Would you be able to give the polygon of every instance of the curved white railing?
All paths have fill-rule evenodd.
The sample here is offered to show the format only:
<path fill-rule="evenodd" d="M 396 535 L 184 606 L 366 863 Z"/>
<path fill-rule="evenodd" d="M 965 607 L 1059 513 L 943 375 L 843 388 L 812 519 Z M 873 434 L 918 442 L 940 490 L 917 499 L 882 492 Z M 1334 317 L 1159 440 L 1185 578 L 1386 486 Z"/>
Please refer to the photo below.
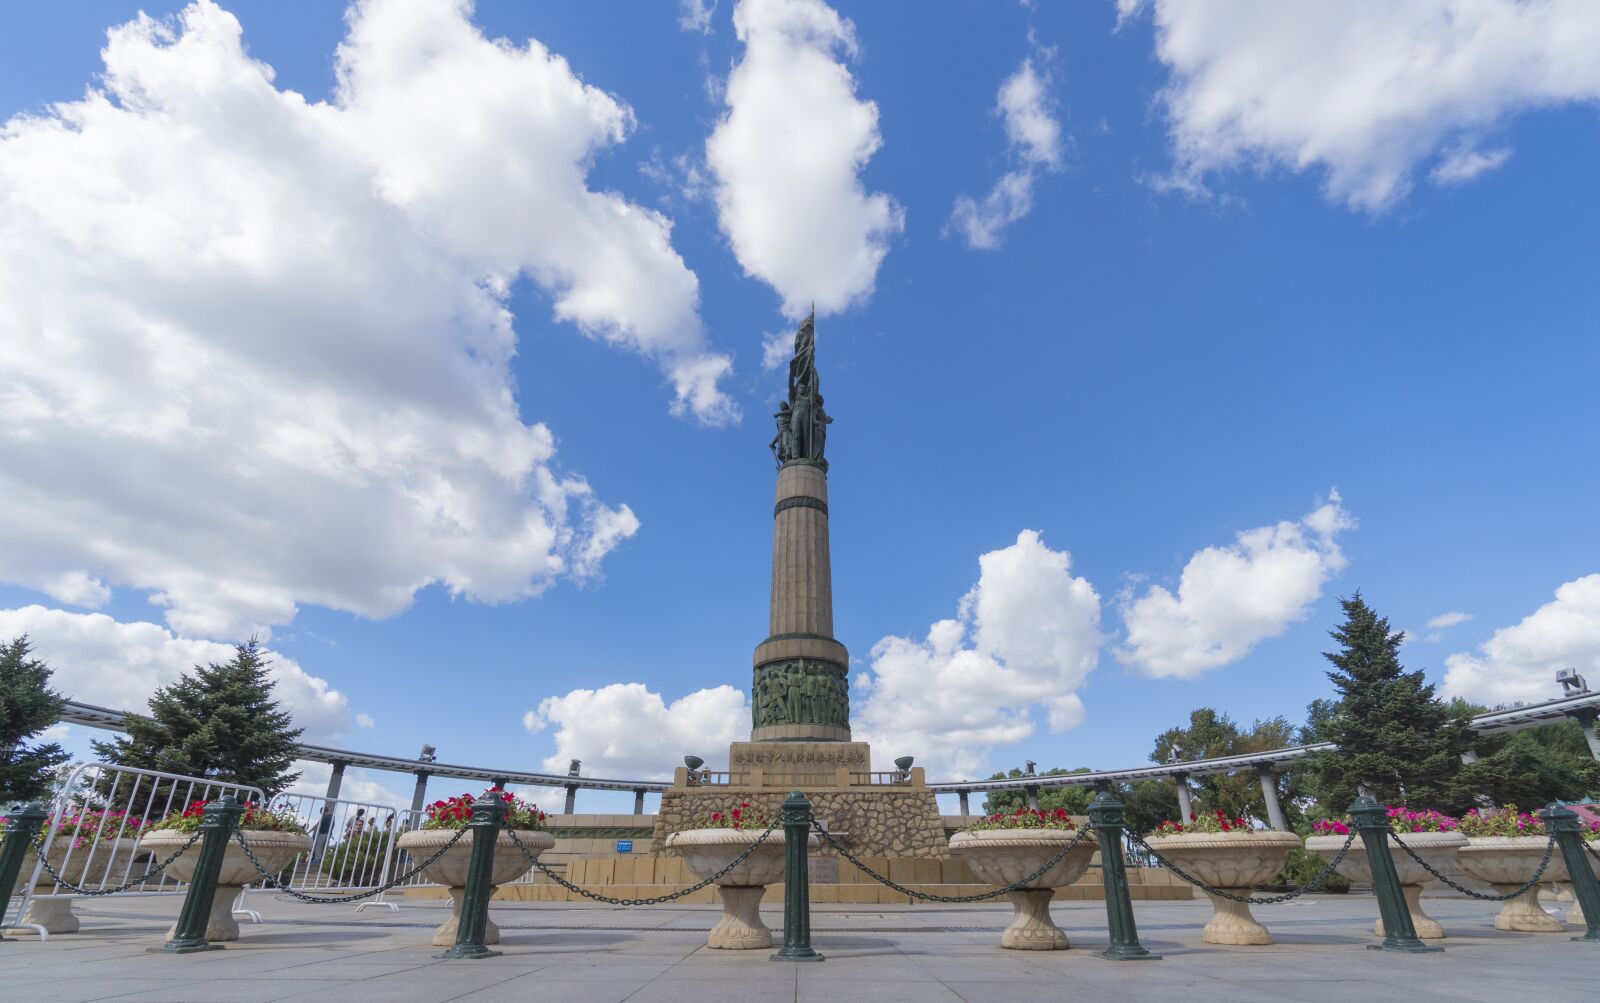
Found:
<path fill-rule="evenodd" d="M 1009 779 L 930 782 L 928 788 L 938 794 L 1031 788 L 1044 789 L 1225 773 L 1273 766 L 1335 747 L 1328 742 L 1241 755 L 1158 764 L 1121 769 Z M 589 777 L 457 765 L 311 745 L 299 745 L 296 756 L 305 760 L 395 772 L 537 786 L 658 793 L 671 788 L 670 782 Z M 1474 717 L 1468 725 L 1472 733 L 1482 735 L 1550 725 L 1572 717 L 1591 718 L 1600 713 L 1600 693 L 1585 694 L 1489 712 Z M 127 712 L 72 701 L 66 704 L 61 715 L 63 722 L 110 730 L 122 730 Z"/>

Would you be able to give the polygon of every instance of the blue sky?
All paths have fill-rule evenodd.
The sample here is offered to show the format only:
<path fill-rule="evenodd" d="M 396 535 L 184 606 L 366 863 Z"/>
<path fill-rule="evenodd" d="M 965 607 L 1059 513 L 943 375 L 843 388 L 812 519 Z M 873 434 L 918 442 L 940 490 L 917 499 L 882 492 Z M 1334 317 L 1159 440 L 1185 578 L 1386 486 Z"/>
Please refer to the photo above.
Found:
<path fill-rule="evenodd" d="M 378 28 L 424 13 L 456 27 L 431 56 L 376 28 L 358 47 L 357 97 L 336 95 L 335 52 L 350 30 L 334 4 L 234 2 L 181 15 L 182 3 L 13 6 L 0 33 L 0 111 L 14 118 L 0 151 L 0 256 L 74 264 L 11 289 L 6 352 L 8 494 L 0 567 L 0 628 L 28 631 L 78 697 L 114 703 L 254 628 L 299 672 L 286 683 L 315 738 L 405 755 L 427 740 L 449 761 L 534 769 L 578 755 L 592 773 L 656 774 L 690 751 L 714 761 L 749 727 L 738 703 L 766 617 L 772 471 L 765 445 L 782 376 L 763 366 L 763 339 L 794 329 L 783 303 L 818 300 L 819 365 L 829 403 L 835 630 L 856 661 L 855 714 L 881 760 L 914 753 L 941 779 L 1018 764 L 1115 766 L 1144 760 L 1156 734 L 1205 704 L 1242 719 L 1288 715 L 1328 692 L 1321 656 L 1342 595 L 1358 589 L 1412 639 L 1404 657 L 1450 691 L 1489 703 L 1554 695 L 1555 666 L 1600 673 L 1599 478 L 1594 464 L 1600 76 L 1567 60 L 1559 40 L 1599 31 L 1592 11 L 1570 8 L 1520 34 L 1492 30 L 1529 11 L 1491 3 L 1475 35 L 1467 12 L 1428 3 L 1328 33 L 1301 12 L 1130 5 L 950 5 L 767 3 L 717 6 L 702 31 L 675 5 L 479 3 L 468 24 L 449 3 L 409 0 L 357 13 Z M 117 114 L 49 139 L 50 105 L 108 88 L 104 34 L 142 9 L 169 26 L 130 40 Z M 1029 193 L 977 248 L 952 211 L 1010 176 Z M 249 56 L 276 74 L 233 103 L 226 29 L 232 15 Z M 152 180 L 165 158 L 217 166 L 177 181 Z M 1272 31 L 1234 31 L 1233 19 L 1292 18 Z M 673 379 L 697 365 L 714 376 L 680 394 Z M 250 420 L 190 403 L 214 391 Z M 495 63 L 473 31 L 516 48 Z M 543 475 L 587 484 L 540 497 Z M 566 100 L 552 124 L 518 116 Z M 1426 42 L 1397 56 L 1384 38 Z"/>

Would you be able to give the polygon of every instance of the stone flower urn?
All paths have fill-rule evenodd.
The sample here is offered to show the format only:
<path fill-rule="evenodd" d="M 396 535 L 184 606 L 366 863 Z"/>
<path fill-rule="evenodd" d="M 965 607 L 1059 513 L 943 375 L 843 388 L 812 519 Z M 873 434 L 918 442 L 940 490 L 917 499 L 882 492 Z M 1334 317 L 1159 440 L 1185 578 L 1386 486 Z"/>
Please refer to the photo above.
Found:
<path fill-rule="evenodd" d="M 127 879 L 141 875 L 149 866 L 137 852 L 138 841 L 134 838 L 104 838 L 92 845 L 88 841 L 73 849 L 73 836 L 61 835 L 52 842 L 46 856 L 51 867 L 72 883 L 88 888 L 115 887 Z M 34 892 L 37 897 L 30 899 L 27 908 L 8 933 L 29 934 L 38 932 L 32 927 L 41 927 L 49 934 L 77 933 L 82 925 L 73 910 L 74 895 L 64 888 L 59 895 L 54 894 L 55 880 L 41 868 Z M 24 860 L 14 890 L 20 892 L 31 878 L 38 858 L 31 850 Z"/>
<path fill-rule="evenodd" d="M 1431 875 L 1402 849 L 1390 840 L 1389 849 L 1417 937 L 1426 940 L 1444 939 L 1446 935 L 1441 925 L 1422 910 L 1419 900 L 1423 883 L 1431 879 Z M 1456 861 L 1456 853 L 1467 845 L 1467 838 L 1457 831 L 1404 833 L 1399 837 L 1432 867 L 1443 872 Z M 1358 835 L 1336 872 L 1354 882 L 1371 884 L 1372 875 L 1362 837 Z M 1331 861 L 1348 838 L 1343 835 L 1323 835 L 1307 837 L 1305 848 Z M 1373 927 L 1377 936 L 1387 936 L 1381 915 Z"/>
<path fill-rule="evenodd" d="M 771 948 L 774 934 L 760 919 L 759 908 L 765 886 L 783 879 L 786 859 L 785 833 L 781 827 L 776 829 L 741 863 L 727 874 L 717 879 L 717 889 L 723 903 L 723 915 L 707 937 L 707 946 L 716 949 L 741 950 Z M 721 871 L 761 836 L 761 830 L 708 828 L 677 831 L 668 836 L 665 847 L 683 859 L 690 871 L 703 880 Z"/>
<path fill-rule="evenodd" d="M 229 835 L 205 936 L 210 943 L 239 940 L 240 927 L 232 915 L 232 908 L 243 887 L 263 880 L 261 874 L 245 854 L 235 837 Z M 300 854 L 311 852 L 311 840 L 304 833 L 266 830 L 242 830 L 242 835 L 263 868 L 275 876 L 290 866 Z M 138 848 L 154 855 L 153 866 L 189 841 L 193 834 L 173 829 L 159 829 L 141 834 Z M 168 865 L 163 873 L 181 881 L 191 881 L 201 854 L 203 837 Z M 176 935 L 175 923 L 164 938 L 169 941 Z"/>
<path fill-rule="evenodd" d="M 951 856 L 965 861 L 980 880 L 1002 887 L 1028 877 L 1051 859 L 1079 834 L 1076 830 L 1018 828 L 962 831 L 950 837 Z M 1053 922 L 1048 908 L 1056 887 L 1072 884 L 1086 869 L 1097 848 L 1097 841 L 1086 835 L 1066 856 L 1026 887 L 1008 893 L 1014 908 L 1013 920 L 1000 937 L 1002 948 L 1024 950 L 1059 950 L 1069 948 L 1068 937 Z"/>
<path fill-rule="evenodd" d="M 1457 863 L 1466 874 L 1492 885 L 1495 894 L 1508 894 L 1530 879 L 1539 866 L 1549 844 L 1547 835 L 1528 836 L 1473 836 L 1459 853 Z M 1495 930 L 1540 933 L 1565 933 L 1565 925 L 1559 918 L 1548 913 L 1538 902 L 1540 884 L 1505 902 L 1493 922 Z M 1568 881 L 1569 877 L 1560 848 L 1555 847 L 1539 884 Z"/>
<path fill-rule="evenodd" d="M 1245 832 L 1191 833 L 1146 837 L 1146 844 L 1175 865 L 1206 884 L 1240 896 L 1247 896 L 1250 890 L 1271 879 L 1283 869 L 1291 851 L 1301 847 L 1300 837 L 1290 832 L 1254 830 Z M 1202 940 L 1207 943 L 1227 945 L 1268 945 L 1274 942 L 1268 930 L 1254 918 L 1247 903 L 1230 900 L 1207 892 L 1215 912 L 1203 930 Z"/>
<path fill-rule="evenodd" d="M 462 839 L 421 872 L 427 880 L 447 886 L 451 901 L 451 915 L 433 932 L 432 945 L 448 948 L 454 945 L 460 920 L 475 831 L 468 829 Z M 533 867 L 527 855 L 513 843 L 508 831 L 500 831 L 496 842 L 491 875 L 491 897 L 498 886 L 519 878 Z M 398 848 L 410 854 L 412 861 L 396 868 L 398 874 L 422 862 L 451 840 L 458 830 L 449 828 L 410 830 L 399 837 Z M 534 858 L 555 846 L 555 839 L 548 831 L 518 829 L 516 837 Z M 485 944 L 499 943 L 500 930 L 490 917 L 485 928 Z"/>

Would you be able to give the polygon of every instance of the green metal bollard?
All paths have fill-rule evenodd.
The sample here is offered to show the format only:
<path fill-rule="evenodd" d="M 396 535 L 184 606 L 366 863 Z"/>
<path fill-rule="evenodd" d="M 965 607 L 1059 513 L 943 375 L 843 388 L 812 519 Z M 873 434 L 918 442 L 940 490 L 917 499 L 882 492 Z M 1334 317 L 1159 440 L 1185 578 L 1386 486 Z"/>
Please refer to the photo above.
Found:
<path fill-rule="evenodd" d="M 1587 856 L 1580 831 L 1578 815 L 1559 802 L 1553 802 L 1539 816 L 1546 824 L 1548 831 L 1554 835 L 1564 859 L 1575 897 L 1580 905 L 1587 925 L 1587 934 L 1571 939 L 1580 942 L 1600 942 L 1600 881 L 1595 876 Z"/>
<path fill-rule="evenodd" d="M 784 943 L 782 949 L 769 957 L 770 961 L 821 962 L 825 956 L 813 950 L 810 943 L 808 843 L 812 820 L 811 804 L 802 791 L 792 791 L 783 803 L 781 812 L 786 844 Z"/>
<path fill-rule="evenodd" d="M 1369 949 L 1416 953 L 1440 952 L 1444 948 L 1424 944 L 1416 935 L 1410 912 L 1403 895 L 1395 866 L 1389 851 L 1390 826 L 1386 807 L 1363 792 L 1350 806 L 1348 811 L 1356 825 L 1364 847 L 1385 932 L 1382 945 L 1368 944 Z"/>
<path fill-rule="evenodd" d="M 227 846 L 243 814 L 243 806 L 230 794 L 206 804 L 201 822 L 200 854 L 188 891 L 182 904 L 173 936 L 162 948 L 151 949 L 148 953 L 182 954 L 223 949 L 223 945 L 208 943 L 206 934 Z"/>
<path fill-rule="evenodd" d="M 493 888 L 493 863 L 498 837 L 507 806 L 500 797 L 481 797 L 473 803 L 472 819 L 469 823 L 473 840 L 455 945 L 434 957 L 442 959 L 482 959 L 501 954 L 485 947 L 489 903 Z"/>
<path fill-rule="evenodd" d="M 1095 956 L 1110 960 L 1126 961 L 1159 960 L 1160 956 L 1151 953 L 1140 944 L 1131 903 L 1131 896 L 1123 859 L 1122 846 L 1125 823 L 1122 804 L 1108 788 L 1102 788 L 1088 806 L 1088 814 L 1099 841 L 1101 856 L 1110 944 L 1106 950 L 1095 952 Z"/>
<path fill-rule="evenodd" d="M 32 845 L 47 815 L 46 808 L 37 804 L 26 804 L 16 811 L 7 811 L 10 824 L 0 848 L 0 931 L 22 868 L 32 855 Z M 15 939 L 6 937 L 0 932 L 0 941 Z"/>

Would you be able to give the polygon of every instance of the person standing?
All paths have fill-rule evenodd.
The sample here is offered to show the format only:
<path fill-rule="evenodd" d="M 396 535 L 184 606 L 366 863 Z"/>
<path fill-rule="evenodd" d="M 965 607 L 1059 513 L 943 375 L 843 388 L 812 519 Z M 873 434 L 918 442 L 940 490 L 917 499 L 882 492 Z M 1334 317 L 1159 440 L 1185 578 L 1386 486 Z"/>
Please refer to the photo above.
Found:
<path fill-rule="evenodd" d="M 333 805 L 325 803 L 315 829 L 314 841 L 310 864 L 314 867 L 320 863 L 332 830 L 334 820 Z"/>
<path fill-rule="evenodd" d="M 347 821 L 344 828 L 344 836 L 346 840 L 360 837 L 368 824 L 365 818 L 365 808 L 358 808 L 356 814 Z"/>

